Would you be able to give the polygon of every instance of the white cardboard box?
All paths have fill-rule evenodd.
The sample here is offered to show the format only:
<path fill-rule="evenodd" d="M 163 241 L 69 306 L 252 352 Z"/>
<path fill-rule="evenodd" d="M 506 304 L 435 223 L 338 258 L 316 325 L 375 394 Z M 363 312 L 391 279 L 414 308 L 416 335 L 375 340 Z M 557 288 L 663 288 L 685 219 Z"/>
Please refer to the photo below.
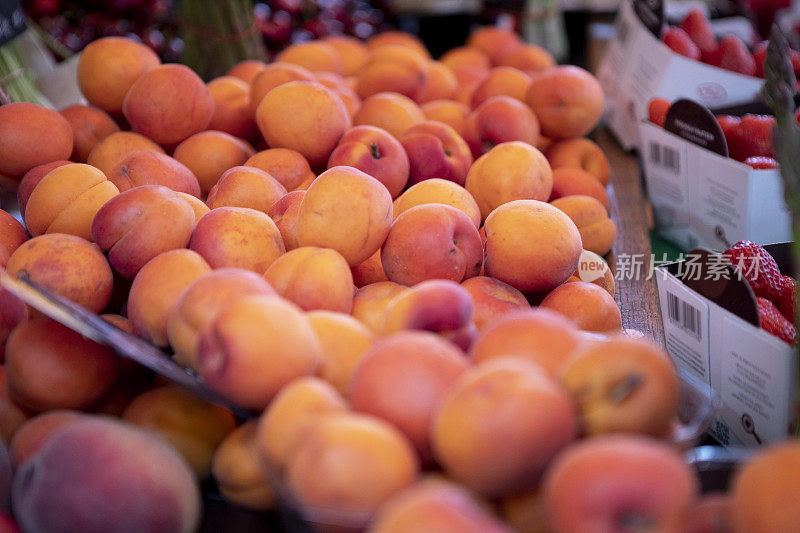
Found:
<path fill-rule="evenodd" d="M 639 148 L 640 144 L 639 132 L 641 120 L 646 118 L 649 101 L 654 97 L 662 97 L 670 101 L 688 97 L 711 107 L 723 107 L 751 101 L 757 96 L 763 83 L 762 79 L 743 75 L 693 60 L 675 53 L 645 26 L 635 12 L 632 3 L 625 1 L 615 23 L 615 37 L 609 44 L 598 72 L 598 77 L 606 96 L 605 122 L 626 149 Z"/>

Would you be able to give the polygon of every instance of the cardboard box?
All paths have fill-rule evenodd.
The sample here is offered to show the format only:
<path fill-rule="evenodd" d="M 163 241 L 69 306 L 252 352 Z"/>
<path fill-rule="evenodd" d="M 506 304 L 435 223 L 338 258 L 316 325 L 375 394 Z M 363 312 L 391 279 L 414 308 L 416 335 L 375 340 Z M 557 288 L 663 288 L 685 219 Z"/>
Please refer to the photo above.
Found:
<path fill-rule="evenodd" d="M 783 441 L 795 431 L 798 385 L 798 353 L 796 348 L 760 329 L 755 298 L 747 282 L 739 279 L 728 262 L 718 254 L 696 249 L 685 260 L 656 268 L 656 281 L 660 300 L 667 350 L 679 369 L 709 384 L 723 403 L 711 426 L 709 434 L 725 446 L 757 447 Z M 789 244 L 765 246 L 775 257 L 783 273 L 789 273 Z"/>
<path fill-rule="evenodd" d="M 763 83 L 762 79 L 743 75 L 693 60 L 675 53 L 660 40 L 661 30 L 665 24 L 663 3 L 659 1 L 636 0 L 635 2 L 623 2 L 615 24 L 615 38 L 610 42 L 598 72 L 598 78 L 606 95 L 605 122 L 626 149 L 639 148 L 641 119 L 647 118 L 647 107 L 651 98 L 659 96 L 672 101 L 681 98 L 691 98 L 711 107 L 720 107 L 751 101 L 757 96 Z"/>

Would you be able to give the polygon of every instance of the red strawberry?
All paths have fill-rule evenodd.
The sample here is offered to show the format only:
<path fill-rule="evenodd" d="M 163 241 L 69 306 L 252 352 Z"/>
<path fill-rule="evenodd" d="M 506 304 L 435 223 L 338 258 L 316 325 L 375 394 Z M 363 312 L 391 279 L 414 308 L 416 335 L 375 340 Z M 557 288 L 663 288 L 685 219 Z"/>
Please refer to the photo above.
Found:
<path fill-rule="evenodd" d="M 650 100 L 648 107 L 648 117 L 651 122 L 661 127 L 664 127 L 666 116 L 671 106 L 671 102 L 663 98 L 658 98 L 658 97 Z"/>
<path fill-rule="evenodd" d="M 754 169 L 776 169 L 780 168 L 778 163 L 775 159 L 771 157 L 757 156 L 752 156 L 745 159 L 744 163 L 750 166 Z"/>
<path fill-rule="evenodd" d="M 718 46 L 714 50 L 703 53 L 704 61 L 709 64 L 731 71 L 750 76 L 754 76 L 756 72 L 756 64 L 754 58 L 740 38 L 734 35 L 729 35 L 720 41 Z"/>
<path fill-rule="evenodd" d="M 737 269 L 739 273 L 750 285 L 756 295 L 772 300 L 778 298 L 781 293 L 781 274 L 777 264 L 772 256 L 761 246 L 751 241 L 740 241 L 727 250 L 723 254 Z"/>
<path fill-rule="evenodd" d="M 717 42 L 710 23 L 702 10 L 697 8 L 690 11 L 681 23 L 680 27 L 691 39 L 702 53 L 710 52 L 716 48 Z"/>
<path fill-rule="evenodd" d="M 754 156 L 774 157 L 774 153 L 772 141 L 772 131 L 776 121 L 773 116 L 747 114 L 742 117 L 738 126 L 731 129 L 725 136 L 728 143 L 730 157 L 739 161 L 744 161 L 748 158 Z"/>
<path fill-rule="evenodd" d="M 773 301 L 781 312 L 792 324 L 796 324 L 797 292 L 797 281 L 790 276 L 783 275 L 780 279 L 780 295 Z"/>
<path fill-rule="evenodd" d="M 795 118 L 797 123 L 800 125 L 800 108 L 798 108 L 795 113 Z M 798 82 L 799 84 L 800 82 L 800 81 Z"/>
<path fill-rule="evenodd" d="M 662 35 L 662 41 L 671 49 L 678 54 L 682 55 L 695 60 L 700 60 L 701 54 L 700 50 L 697 46 L 682 29 L 675 27 L 671 27 Z"/>
<path fill-rule="evenodd" d="M 795 326 L 785 317 L 781 313 L 777 307 L 772 302 L 765 298 L 758 297 L 757 302 L 761 325 L 763 330 L 779 338 L 792 345 L 795 345 L 797 340 L 797 332 Z"/>

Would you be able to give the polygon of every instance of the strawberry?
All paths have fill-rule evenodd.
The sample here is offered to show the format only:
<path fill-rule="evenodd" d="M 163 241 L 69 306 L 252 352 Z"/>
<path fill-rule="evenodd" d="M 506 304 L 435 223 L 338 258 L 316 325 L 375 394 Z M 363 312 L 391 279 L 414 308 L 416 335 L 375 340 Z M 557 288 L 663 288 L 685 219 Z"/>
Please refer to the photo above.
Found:
<path fill-rule="evenodd" d="M 663 98 L 657 98 L 650 99 L 648 106 L 648 117 L 651 122 L 663 128 L 666 120 L 666 116 L 671 106 L 671 102 Z"/>
<path fill-rule="evenodd" d="M 763 41 L 756 44 L 753 48 L 753 55 L 756 65 L 756 76 L 762 78 L 764 77 L 764 71 L 763 69 L 766 58 L 767 48 L 770 41 Z M 800 52 L 794 50 L 790 50 L 790 58 L 795 75 L 800 74 Z"/>
<path fill-rule="evenodd" d="M 700 60 L 701 56 L 700 50 L 697 46 L 682 29 L 675 27 L 670 27 L 662 36 L 662 41 L 671 49 L 678 54 L 682 55 L 695 60 Z"/>
<path fill-rule="evenodd" d="M 778 298 L 781 293 L 781 274 L 777 264 L 772 256 L 761 246 L 751 241 L 740 241 L 727 250 L 723 254 L 736 268 L 739 273 L 750 285 L 756 296 L 767 298 L 771 300 Z"/>
<path fill-rule="evenodd" d="M 742 117 L 739 124 L 726 133 L 730 157 L 739 161 L 744 161 L 748 158 L 753 156 L 774 157 L 772 138 L 772 131 L 775 125 L 775 120 L 773 116 L 747 114 Z"/>
<path fill-rule="evenodd" d="M 797 281 L 790 276 L 782 275 L 779 282 L 780 293 L 778 297 L 772 301 L 781 312 L 792 324 L 796 324 L 797 292 Z"/>
<path fill-rule="evenodd" d="M 686 33 L 699 49 L 703 53 L 709 53 L 717 47 L 717 41 L 710 23 L 703 11 L 697 8 L 690 11 L 681 23 L 680 28 Z"/>
<path fill-rule="evenodd" d="M 799 126 L 800 124 L 800 108 L 798 108 L 795 113 L 795 119 Z M 800 82 L 800 81 L 798 82 L 799 84 Z"/>
<path fill-rule="evenodd" d="M 720 41 L 718 46 L 714 49 L 708 52 L 703 52 L 703 57 L 705 62 L 714 66 L 749 76 L 754 76 L 756 72 L 756 64 L 753 56 L 740 38 L 734 35 L 729 35 Z"/>
<path fill-rule="evenodd" d="M 795 345 L 797 341 L 797 332 L 795 327 L 779 310 L 772 302 L 765 298 L 758 297 L 757 300 L 759 315 L 762 329 L 792 345 Z"/>
<path fill-rule="evenodd" d="M 745 159 L 744 163 L 750 166 L 754 169 L 776 169 L 780 168 L 778 163 L 775 159 L 771 157 L 757 156 L 752 156 Z"/>

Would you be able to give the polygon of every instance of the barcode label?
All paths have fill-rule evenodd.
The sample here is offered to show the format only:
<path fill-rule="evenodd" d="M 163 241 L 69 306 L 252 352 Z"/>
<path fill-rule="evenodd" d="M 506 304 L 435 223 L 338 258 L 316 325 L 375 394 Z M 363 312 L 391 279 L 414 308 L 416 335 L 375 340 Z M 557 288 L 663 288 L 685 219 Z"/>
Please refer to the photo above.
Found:
<path fill-rule="evenodd" d="M 649 145 L 650 160 L 652 164 L 657 165 L 676 174 L 680 174 L 680 159 L 678 151 L 672 148 L 653 141 L 651 141 Z"/>
<path fill-rule="evenodd" d="M 618 17 L 615 30 L 618 42 L 623 46 L 627 45 L 628 40 L 630 33 L 630 27 L 628 23 L 622 17 Z"/>
<path fill-rule="evenodd" d="M 701 311 L 687 302 L 679 298 L 673 293 L 667 292 L 667 309 L 669 319 L 683 329 L 700 339 L 702 336 Z"/>

